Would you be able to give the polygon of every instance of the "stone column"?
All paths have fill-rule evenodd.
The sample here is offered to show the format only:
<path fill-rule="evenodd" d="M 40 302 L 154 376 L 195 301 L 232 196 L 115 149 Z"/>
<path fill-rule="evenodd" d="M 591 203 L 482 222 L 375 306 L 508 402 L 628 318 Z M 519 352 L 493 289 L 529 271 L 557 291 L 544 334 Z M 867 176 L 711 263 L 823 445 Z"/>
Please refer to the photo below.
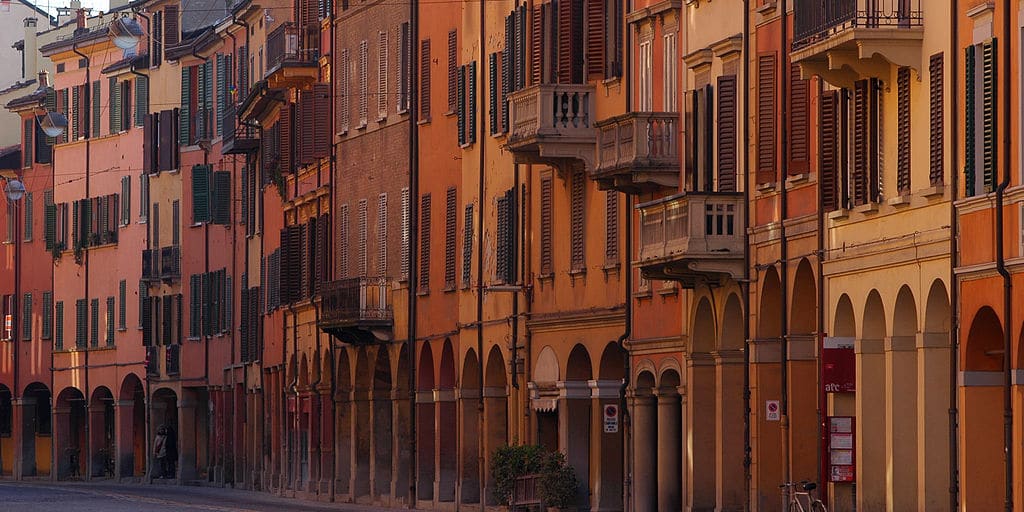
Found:
<path fill-rule="evenodd" d="M 490 505 L 497 505 L 492 498 L 490 490 L 493 486 L 493 478 L 489 466 L 493 451 L 509 442 L 508 430 L 509 426 L 508 417 L 508 400 L 506 389 L 502 387 L 484 387 L 484 430 L 482 434 L 485 438 L 483 459 L 486 479 L 483 499 Z"/>
<path fill-rule="evenodd" d="M 590 408 L 591 393 L 587 381 L 561 381 L 557 383 L 558 397 L 559 447 L 565 455 L 568 462 L 575 470 L 579 485 L 577 494 L 579 499 L 578 508 L 590 508 L 589 499 L 589 480 L 591 463 L 590 450 L 590 432 L 593 419 Z"/>
<path fill-rule="evenodd" d="M 115 410 L 115 478 L 129 477 L 134 475 L 134 462 L 135 458 L 134 447 L 135 430 L 134 419 L 134 400 L 118 400 L 114 402 Z"/>
<path fill-rule="evenodd" d="M 335 477 L 335 464 L 334 439 L 335 419 L 334 403 L 332 399 L 329 385 L 324 385 L 318 388 L 318 394 L 314 397 L 319 403 L 319 416 L 315 418 L 319 423 L 320 436 L 318 446 L 320 457 L 319 461 L 320 471 L 316 489 L 318 494 L 322 498 L 333 496 L 333 484 Z"/>
<path fill-rule="evenodd" d="M 949 456 L 950 346 L 950 333 L 925 333 L 918 336 L 917 351 L 917 382 L 919 433 L 917 448 L 918 480 L 918 504 L 922 510 L 944 512 L 949 510 L 948 490 L 950 485 Z"/>
<path fill-rule="evenodd" d="M 24 396 L 14 401 L 12 424 L 12 433 L 15 448 L 14 455 L 13 475 L 15 479 L 19 479 L 36 474 L 36 429 L 35 418 L 37 403 L 37 398 L 33 396 Z"/>
<path fill-rule="evenodd" d="M 622 382 L 611 380 L 593 380 L 588 383 L 591 389 L 592 403 L 592 413 L 595 419 L 591 422 L 594 442 L 595 455 L 591 478 L 591 507 L 594 512 L 619 511 L 623 506 L 623 453 L 622 446 L 623 438 L 622 411 L 618 411 Z M 618 431 L 614 433 L 605 433 L 604 428 L 604 406 L 614 406 L 618 413 Z"/>
<path fill-rule="evenodd" d="M 716 462 L 717 446 L 717 433 L 715 416 L 716 402 L 716 370 L 712 354 L 707 353 L 693 353 L 687 357 L 686 387 L 689 422 L 686 440 L 689 458 L 685 460 L 687 479 L 684 486 L 689 501 L 683 505 L 686 510 L 711 510 L 715 508 L 717 496 L 716 482 L 717 466 Z"/>
<path fill-rule="evenodd" d="M 857 510 L 867 512 L 886 510 L 887 479 L 886 456 L 889 450 L 886 434 L 886 357 L 884 351 L 885 339 L 857 339 L 855 343 L 856 373 L 856 416 L 855 437 L 856 455 L 856 482 Z"/>
<path fill-rule="evenodd" d="M 52 423 L 52 437 L 54 457 L 51 474 L 54 480 L 60 480 L 68 478 L 72 471 L 69 457 L 67 453 L 67 449 L 73 447 L 71 427 L 70 423 L 71 413 L 70 407 L 54 407 L 52 411 L 53 416 Z"/>
<path fill-rule="evenodd" d="M 479 408 L 480 390 L 461 388 L 456 390 L 459 409 L 460 410 L 459 433 L 460 454 L 458 471 L 460 476 L 458 503 L 463 504 L 472 504 L 479 503 L 480 497 L 480 466 L 479 462 L 480 440 L 480 412 Z"/>
<path fill-rule="evenodd" d="M 454 389 L 434 389 L 435 419 L 434 431 L 437 439 L 436 452 L 437 470 L 435 482 L 435 500 L 441 502 L 454 502 L 457 476 L 457 428 L 452 427 L 457 424 L 457 412 Z"/>
<path fill-rule="evenodd" d="M 917 494 L 917 417 L 918 413 L 917 394 L 917 385 L 916 336 L 894 336 L 886 340 L 885 364 L 886 382 L 885 400 L 886 406 L 886 424 L 887 466 L 891 474 L 887 480 L 887 507 L 891 510 L 918 510 Z"/>
<path fill-rule="evenodd" d="M 197 478 L 195 435 L 196 413 L 196 400 L 191 397 L 187 397 L 184 391 L 178 402 L 178 424 L 176 433 L 178 452 L 178 477 L 182 482 Z"/>
<path fill-rule="evenodd" d="M 678 512 L 681 508 L 681 485 L 682 481 L 681 472 L 682 441 L 680 425 L 681 415 L 680 409 L 681 403 L 680 396 L 676 388 L 660 388 L 656 390 L 657 408 L 657 439 L 658 447 L 657 470 L 658 504 L 657 508 L 659 512 Z"/>
<path fill-rule="evenodd" d="M 633 430 L 632 434 L 633 444 L 632 464 L 633 506 L 635 512 L 655 512 L 658 508 L 658 481 L 656 471 L 659 452 L 657 444 L 657 411 L 655 407 L 655 396 L 638 394 L 634 391 L 630 400 L 631 404 L 631 418 Z"/>

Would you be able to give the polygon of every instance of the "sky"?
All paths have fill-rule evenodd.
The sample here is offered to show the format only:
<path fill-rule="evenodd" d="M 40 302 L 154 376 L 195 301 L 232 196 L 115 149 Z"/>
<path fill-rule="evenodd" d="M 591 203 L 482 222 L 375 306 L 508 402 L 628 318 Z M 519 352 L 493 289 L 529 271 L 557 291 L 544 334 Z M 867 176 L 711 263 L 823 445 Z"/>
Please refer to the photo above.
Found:
<path fill-rule="evenodd" d="M 28 0 L 33 3 L 34 3 L 39 7 L 55 15 L 57 7 L 66 7 L 70 5 L 70 0 Z M 109 5 L 108 0 L 81 0 L 82 6 L 85 7 L 90 7 L 94 9 L 94 11 L 106 11 Z"/>

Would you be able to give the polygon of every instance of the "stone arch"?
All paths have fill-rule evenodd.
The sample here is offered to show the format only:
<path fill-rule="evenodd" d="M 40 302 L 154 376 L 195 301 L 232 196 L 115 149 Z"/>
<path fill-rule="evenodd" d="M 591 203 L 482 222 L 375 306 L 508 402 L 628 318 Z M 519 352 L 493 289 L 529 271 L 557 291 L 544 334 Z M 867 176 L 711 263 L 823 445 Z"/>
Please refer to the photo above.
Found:
<path fill-rule="evenodd" d="M 115 421 L 114 398 L 113 394 L 109 388 L 101 385 L 96 387 L 93 391 L 88 406 L 90 437 L 89 471 L 91 477 L 104 477 L 109 463 L 112 471 L 115 458 Z"/>
<path fill-rule="evenodd" d="M 894 308 L 892 324 L 893 326 L 893 336 L 912 336 L 916 335 L 918 328 L 917 311 L 915 299 L 909 286 L 903 285 L 899 290 Z"/>
<path fill-rule="evenodd" d="M 458 429 L 450 427 L 457 425 L 458 415 L 457 405 L 454 392 L 457 384 L 456 366 L 453 343 L 451 339 L 447 339 L 443 342 L 439 366 L 436 399 L 437 425 L 446 427 L 439 429 L 437 433 L 438 455 L 437 502 L 453 502 L 456 498 L 456 489 L 458 478 Z"/>
<path fill-rule="evenodd" d="M 49 387 L 41 382 L 32 382 L 25 387 L 21 395 L 22 403 L 29 408 L 27 413 L 22 415 L 22 437 L 27 441 L 21 446 L 16 447 L 16 452 L 21 458 L 20 476 L 39 476 L 51 474 L 52 470 L 51 449 L 53 438 L 51 395 Z"/>
<path fill-rule="evenodd" d="M 692 354 L 703 353 L 710 353 L 715 349 L 716 343 L 716 322 L 714 310 L 709 299 L 705 296 L 700 298 L 694 312 L 693 323 L 693 328 L 691 332 L 691 347 L 690 351 Z"/>
<path fill-rule="evenodd" d="M 625 376 L 625 367 L 624 363 L 626 354 L 619 344 L 615 342 L 609 342 L 603 350 L 599 364 L 598 377 L 599 380 L 621 381 Z"/>
<path fill-rule="evenodd" d="M 862 328 L 862 339 L 880 340 L 885 338 L 887 333 L 886 324 L 886 317 L 883 303 L 880 294 L 877 290 L 873 289 L 868 295 L 865 305 Z"/>
<path fill-rule="evenodd" d="M 434 369 L 434 361 L 430 343 L 424 343 L 421 349 L 418 368 L 417 369 L 417 388 L 421 391 L 428 391 L 433 390 L 435 386 Z"/>
<path fill-rule="evenodd" d="M 65 479 L 71 477 L 86 477 L 88 455 L 85 451 L 87 446 L 87 440 L 85 436 L 87 417 L 86 399 L 81 390 L 70 386 L 65 388 L 59 393 L 55 402 L 54 413 L 54 440 L 56 445 L 55 456 L 57 460 L 57 479 Z"/>
<path fill-rule="evenodd" d="M 480 376 L 481 366 L 474 349 L 470 348 L 465 354 L 461 370 L 459 404 L 462 412 L 461 417 L 460 433 L 462 441 L 461 446 L 461 474 L 459 490 L 459 502 L 465 504 L 480 503 L 480 445 L 479 441 L 480 429 L 480 416 L 478 400 L 482 382 Z"/>
<path fill-rule="evenodd" d="M 374 472 L 372 486 L 372 495 L 376 497 L 387 496 L 391 495 L 392 473 L 392 423 L 393 416 L 392 405 L 392 367 L 389 346 L 381 345 L 377 350 L 373 374 L 372 407 L 372 415 L 373 447 L 372 451 Z"/>
<path fill-rule="evenodd" d="M 1003 403 L 1002 372 L 1004 361 L 1003 340 L 1003 327 L 999 316 L 990 306 L 983 306 L 975 312 L 970 320 L 968 333 L 961 360 L 961 433 L 961 455 L 962 498 L 964 510 L 995 510 L 1003 506 L 1002 486 L 992 485 L 992 482 L 1003 482 L 1005 475 L 1003 437 L 997 434 L 1003 431 Z"/>
<path fill-rule="evenodd" d="M 860 438 L 877 440 L 879 450 L 858 452 L 858 491 L 863 486 L 874 491 L 875 496 L 866 502 L 873 505 L 886 504 L 885 491 L 889 484 L 887 479 L 892 473 L 887 459 L 890 448 L 887 436 L 891 415 L 889 411 L 887 398 L 890 391 L 886 373 L 887 317 L 880 293 L 873 288 L 868 294 L 864 305 L 860 337 L 854 345 L 857 353 L 856 404 L 857 422 Z"/>
<path fill-rule="evenodd" d="M 856 323 L 854 311 L 852 303 L 848 295 L 844 293 L 840 297 L 836 307 L 833 328 L 833 335 L 839 337 L 850 337 L 852 338 L 856 336 Z"/>
<path fill-rule="evenodd" d="M 643 358 L 635 364 L 633 379 L 633 389 L 637 390 L 642 389 L 653 389 L 656 383 L 653 376 L 658 373 L 654 364 L 649 358 Z M 641 375 L 645 372 L 649 374 L 651 381 L 650 385 L 645 387 L 646 386 L 641 385 Z"/>
<path fill-rule="evenodd" d="M 723 315 L 721 333 L 718 346 L 718 351 L 735 351 L 743 349 L 745 343 L 743 326 L 746 320 L 743 313 L 742 302 L 737 294 L 731 293 L 726 300 Z"/>
<path fill-rule="evenodd" d="M 492 455 L 496 449 L 508 443 L 508 407 L 506 366 L 502 350 L 496 343 L 491 348 L 487 358 L 484 382 L 484 411 L 485 467 L 489 467 Z M 484 497 L 488 505 L 497 505 L 490 490 L 494 485 L 493 475 L 487 470 L 486 475 L 486 490 Z"/>
<path fill-rule="evenodd" d="M 322 354 L 318 352 L 317 356 L 320 363 L 318 364 L 319 372 L 318 379 L 319 377 L 320 386 L 327 387 L 331 387 L 333 380 L 332 363 L 332 359 L 329 352 Z"/>
<path fill-rule="evenodd" d="M 571 351 L 567 360 L 566 371 L 566 380 L 575 381 L 587 381 L 591 379 L 593 375 L 591 361 L 588 351 L 584 345 L 577 343 Z"/>
<path fill-rule="evenodd" d="M 760 293 L 760 306 L 758 310 L 758 327 L 757 336 L 761 339 L 769 339 L 780 338 L 782 334 L 780 321 L 781 309 L 780 299 L 781 289 L 779 277 L 775 267 L 767 268 L 763 276 L 763 282 Z"/>
<path fill-rule="evenodd" d="M 308 387 L 310 380 L 310 368 L 307 354 L 302 353 L 297 376 L 297 383 L 299 388 L 303 389 Z"/>
<path fill-rule="evenodd" d="M 988 306 L 984 306 L 977 311 L 971 320 L 966 343 L 962 358 L 962 368 L 967 371 L 1003 371 L 1003 329 L 1000 319 L 994 310 Z"/>
<path fill-rule="evenodd" d="M 560 372 L 558 360 L 553 349 L 549 346 L 544 346 L 538 356 L 536 365 L 533 374 L 533 381 L 540 383 L 553 383 L 560 380 Z"/>
<path fill-rule="evenodd" d="M 811 334 L 817 331 L 816 326 L 817 289 L 815 276 L 808 258 L 801 258 L 794 276 L 791 297 L 791 306 L 789 312 L 789 333 L 794 334 Z"/>
<path fill-rule="evenodd" d="M 438 389 L 446 390 L 455 389 L 457 378 L 453 345 L 450 339 L 446 339 L 443 344 L 438 374 Z"/>
<path fill-rule="evenodd" d="M 493 345 L 489 353 L 487 363 L 485 377 L 485 386 L 492 388 L 500 388 L 503 395 L 504 393 L 507 380 L 504 358 L 501 350 L 497 345 Z"/>
<path fill-rule="evenodd" d="M 558 416 L 559 450 L 566 454 L 566 459 L 575 470 L 578 484 L 577 495 L 577 504 L 588 509 L 589 496 L 591 459 L 590 446 L 592 409 L 591 404 L 589 382 L 593 377 L 593 368 L 589 352 L 583 344 L 578 343 L 573 346 L 566 361 L 565 380 L 560 385 L 564 390 L 565 399 L 559 399 Z"/>
<path fill-rule="evenodd" d="M 116 469 L 116 477 L 139 477 L 144 475 L 147 452 L 146 447 L 146 428 L 145 421 L 146 409 L 144 388 L 141 380 L 135 373 L 129 372 L 124 376 L 117 396 L 119 401 L 116 420 L 120 431 L 117 438 Z"/>
<path fill-rule="evenodd" d="M 949 296 L 944 282 L 940 279 L 936 279 L 932 284 L 929 290 L 926 304 L 925 315 L 924 332 L 929 333 L 950 333 L 951 313 Z"/>

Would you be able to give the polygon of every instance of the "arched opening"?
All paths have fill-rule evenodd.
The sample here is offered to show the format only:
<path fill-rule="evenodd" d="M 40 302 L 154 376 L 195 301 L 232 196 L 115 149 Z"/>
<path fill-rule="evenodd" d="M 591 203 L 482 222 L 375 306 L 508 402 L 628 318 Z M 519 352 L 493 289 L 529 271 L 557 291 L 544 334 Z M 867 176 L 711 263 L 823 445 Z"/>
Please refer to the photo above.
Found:
<path fill-rule="evenodd" d="M 13 406 L 11 390 L 5 384 L 0 384 L 0 474 L 5 475 L 13 475 L 13 441 L 12 437 L 13 429 Z"/>
<path fill-rule="evenodd" d="M 791 307 L 789 311 L 789 334 L 804 335 L 809 335 L 817 331 L 816 326 L 816 319 L 817 297 L 815 276 L 808 258 L 801 258 L 794 276 L 791 296 Z"/>
<path fill-rule="evenodd" d="M 836 308 L 834 320 L 833 335 L 839 337 L 845 337 L 854 338 L 856 335 L 856 326 L 854 312 L 852 302 L 847 294 L 841 295 Z"/>
<path fill-rule="evenodd" d="M 923 348 L 918 349 L 918 363 L 919 381 L 929 383 L 927 390 L 919 398 L 920 421 L 918 449 L 919 471 L 923 472 L 920 508 L 924 510 L 939 509 L 946 504 L 941 499 L 951 484 L 949 471 L 940 468 L 948 468 L 950 463 L 950 453 L 948 449 L 939 449 L 948 445 L 950 436 L 950 425 L 949 408 L 952 383 L 950 363 L 950 330 L 951 316 L 949 298 L 945 284 L 941 279 L 936 279 L 930 286 L 925 305 L 922 339 Z"/>
<path fill-rule="evenodd" d="M 782 334 L 780 321 L 781 309 L 780 297 L 781 291 L 780 281 L 776 268 L 767 268 L 763 277 L 763 283 L 760 293 L 760 305 L 757 316 L 758 326 L 757 337 L 761 339 L 773 339 L 780 338 Z"/>
<path fill-rule="evenodd" d="M 411 419 L 410 368 L 410 349 L 408 343 L 403 343 L 400 347 L 397 364 L 397 370 L 394 385 L 394 414 L 393 423 L 395 427 L 393 432 L 395 459 L 397 463 L 393 469 L 394 473 L 394 498 L 404 501 L 406 505 L 410 505 L 409 494 L 410 477 L 414 462 L 410 446 L 411 433 L 409 428 Z"/>
<path fill-rule="evenodd" d="M 372 397 L 373 403 L 373 446 L 374 468 L 373 495 L 377 497 L 391 496 L 392 463 L 392 404 L 391 400 L 392 390 L 392 369 L 390 353 L 386 344 L 378 347 L 374 369 Z"/>
<path fill-rule="evenodd" d="M 485 468 L 489 468 L 492 455 L 498 448 L 505 445 L 509 442 L 507 433 L 508 425 L 508 417 L 506 364 L 502 351 L 498 345 L 492 345 L 487 358 L 484 380 L 484 417 L 485 453 Z M 490 490 L 493 486 L 493 476 L 490 471 L 486 471 L 486 490 L 484 495 L 488 505 L 496 505 Z"/>
<path fill-rule="evenodd" d="M 885 406 L 887 398 L 885 338 L 887 334 L 885 309 L 880 294 L 877 290 L 871 290 L 866 299 L 862 321 L 861 337 L 857 342 L 859 346 L 856 357 L 857 363 L 856 390 L 855 396 L 858 440 L 857 446 L 863 448 L 875 444 L 877 449 L 859 449 L 856 471 L 858 502 L 868 508 L 885 508 L 887 501 L 887 446 L 886 433 L 889 417 Z"/>
<path fill-rule="evenodd" d="M 630 401 L 630 414 L 633 424 L 633 459 L 632 464 L 634 491 L 634 501 L 637 512 L 654 512 L 660 510 L 668 510 L 668 508 L 659 508 L 658 499 L 659 482 L 658 477 L 659 460 L 661 451 L 658 446 L 658 418 L 655 393 L 656 380 L 651 368 L 640 371 L 635 380 L 633 396 Z"/>
<path fill-rule="evenodd" d="M 464 357 L 461 374 L 460 384 L 459 403 L 462 413 L 460 436 L 462 440 L 461 446 L 460 493 L 459 499 L 460 503 L 479 503 L 480 497 L 480 465 L 479 461 L 480 449 L 480 423 L 479 404 L 481 379 L 480 375 L 481 367 L 474 349 L 469 349 Z"/>
<path fill-rule="evenodd" d="M 89 459 L 90 477 L 114 477 L 115 445 L 114 399 L 110 389 L 102 385 L 94 389 L 88 405 L 90 439 L 91 437 Z"/>
<path fill-rule="evenodd" d="M 681 397 L 679 391 L 681 383 L 679 372 L 673 367 L 662 371 L 656 392 L 657 400 L 657 433 L 658 453 L 656 462 L 658 494 L 657 498 L 658 510 L 679 510 L 683 507 L 681 501 L 681 490 L 683 442 L 683 434 L 681 422 Z M 715 489 L 710 489 L 712 495 Z"/>
<path fill-rule="evenodd" d="M 72 387 L 67 387 L 58 395 L 54 412 L 54 421 L 56 426 L 55 439 L 57 444 L 56 457 L 58 457 L 58 479 L 83 478 L 87 469 L 86 462 L 87 458 L 84 452 L 86 445 L 86 428 L 87 414 L 85 397 L 79 389 Z"/>
<path fill-rule="evenodd" d="M 917 492 L 907 492 L 908 489 L 916 489 L 918 485 L 917 449 L 918 445 L 918 377 L 917 344 L 918 322 L 916 301 L 909 286 L 903 285 L 898 292 L 893 314 L 892 335 L 886 355 L 886 377 L 890 384 L 885 393 L 888 438 L 893 440 L 887 465 L 890 476 L 887 480 L 890 507 L 900 510 L 918 510 Z"/>
<path fill-rule="evenodd" d="M 962 499 L 964 510 L 995 510 L 1003 506 L 1003 487 L 992 483 L 1004 482 L 1005 472 L 1003 438 L 1003 407 L 1002 370 L 1004 362 L 1003 337 L 1003 327 L 998 316 L 991 307 L 984 306 L 973 315 L 962 355 L 961 392 L 961 452 Z"/>
<path fill-rule="evenodd" d="M 51 394 L 49 389 L 44 383 L 34 382 L 27 386 L 22 394 L 21 435 L 19 439 L 19 446 L 15 447 L 18 454 L 15 466 L 15 474 L 22 477 L 50 475 L 51 471 L 52 426 L 51 403 Z"/>
<path fill-rule="evenodd" d="M 433 391 L 435 387 L 435 365 L 430 342 L 422 344 L 417 372 L 417 401 L 416 405 L 417 437 L 417 466 L 418 470 L 416 490 L 418 500 L 431 501 L 434 497 L 434 485 L 436 472 L 435 449 L 435 404 L 433 398 Z"/>
<path fill-rule="evenodd" d="M 716 442 L 716 500 L 718 507 L 724 510 L 742 510 L 745 497 L 743 468 L 744 418 L 743 401 L 736 398 L 744 394 L 744 338 L 743 327 L 745 320 L 742 303 L 738 294 L 730 293 L 726 300 L 722 315 L 721 328 L 716 357 L 715 395 L 716 401 L 716 431 L 718 435 Z M 811 424 L 811 432 L 815 432 L 813 423 L 816 418 L 815 409 L 811 409 L 807 415 Z M 813 381 L 808 384 L 813 386 Z"/>
<path fill-rule="evenodd" d="M 685 460 L 689 501 L 683 508 L 712 510 L 716 507 L 719 450 L 717 424 L 717 397 L 718 389 L 716 355 L 713 353 L 718 345 L 716 313 L 706 295 L 701 298 L 694 309 L 691 333 L 692 348 L 686 359 L 687 397 L 686 405 L 687 431 L 683 432 L 688 456 Z M 659 510 L 665 510 L 661 495 L 659 495 Z M 659 427 L 663 402 L 659 399 Z M 666 389 L 663 381 L 659 391 Z M 777 303 L 778 297 L 773 298 Z"/>
<path fill-rule="evenodd" d="M 335 463 L 335 493 L 339 495 L 347 495 L 351 497 L 353 472 L 353 426 L 354 408 L 351 364 L 349 357 L 349 349 L 343 348 L 338 350 L 337 369 L 334 377 L 336 390 L 335 395 L 336 404 L 335 423 L 336 430 L 335 435 L 336 456 Z"/>
<path fill-rule="evenodd" d="M 144 476 L 146 470 L 146 435 L 145 416 L 146 412 L 144 388 L 140 379 L 134 373 L 129 373 L 122 382 L 118 398 L 119 402 L 116 410 L 119 429 L 116 438 L 117 453 L 116 464 L 117 469 L 116 474 L 120 477 Z"/>
<path fill-rule="evenodd" d="M 371 413 L 371 392 L 373 384 L 372 366 L 369 357 L 367 347 L 359 347 L 356 357 L 356 363 L 353 398 L 354 418 L 353 432 L 355 459 L 355 464 L 352 487 L 352 499 L 357 500 L 371 495 L 371 448 L 372 444 Z"/>
<path fill-rule="evenodd" d="M 539 353 L 532 377 L 538 391 L 557 395 L 556 385 L 561 379 L 561 373 L 558 360 L 552 347 L 544 346 Z M 536 438 L 539 445 L 551 452 L 559 449 L 559 424 L 557 407 L 548 407 L 549 401 L 545 401 L 543 407 L 534 407 L 535 413 L 537 434 Z"/>
<path fill-rule="evenodd" d="M 593 423 L 593 436 L 596 441 L 597 471 L 591 489 L 592 508 L 603 510 L 621 507 L 623 497 L 622 493 L 623 471 L 623 415 L 621 411 L 620 395 L 625 375 L 625 362 L 628 355 L 617 342 L 611 341 L 604 346 L 599 362 L 597 380 L 592 386 L 594 413 L 597 418 Z M 605 432 L 602 418 L 608 418 L 609 407 L 618 412 L 619 430 L 613 434 Z"/>
<path fill-rule="evenodd" d="M 570 398 L 559 399 L 559 448 L 566 456 L 568 463 L 574 467 L 578 483 L 578 506 L 589 509 L 590 485 L 590 454 L 592 417 L 589 382 L 593 377 L 591 358 L 585 346 L 577 343 L 570 352 L 566 367 L 566 380 L 560 384 L 566 390 L 562 395 Z"/>
<path fill-rule="evenodd" d="M 438 391 L 436 395 L 436 429 L 438 441 L 438 457 L 437 494 L 436 499 L 441 502 L 451 502 L 455 500 L 455 491 L 458 473 L 457 434 L 457 429 L 451 427 L 457 424 L 457 409 L 454 392 L 456 385 L 456 366 L 453 346 L 450 339 L 446 339 L 442 347 L 438 376 Z"/>
<path fill-rule="evenodd" d="M 178 403 L 178 397 L 174 390 L 167 388 L 160 388 L 154 391 L 150 404 L 150 424 L 154 435 L 158 434 L 162 429 L 166 434 L 164 457 L 156 457 L 151 453 L 150 474 L 151 478 L 165 478 L 172 479 L 177 477 L 177 467 L 179 458 L 177 436 L 179 430 Z"/>

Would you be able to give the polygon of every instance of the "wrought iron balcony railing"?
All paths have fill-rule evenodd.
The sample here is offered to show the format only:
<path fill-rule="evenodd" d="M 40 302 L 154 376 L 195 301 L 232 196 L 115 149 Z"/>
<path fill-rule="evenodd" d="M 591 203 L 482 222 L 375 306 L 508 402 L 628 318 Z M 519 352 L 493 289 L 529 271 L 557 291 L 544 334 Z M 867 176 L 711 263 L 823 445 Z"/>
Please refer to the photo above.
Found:
<path fill-rule="evenodd" d="M 921 0 L 795 0 L 793 25 L 794 35 L 792 45 L 795 50 L 828 38 L 840 31 L 850 28 L 902 28 L 919 27 L 923 25 L 923 20 Z"/>
<path fill-rule="evenodd" d="M 308 47 L 304 43 L 302 31 L 298 26 L 291 22 L 285 22 L 267 36 L 267 65 L 268 75 L 281 66 L 291 63 L 299 64 L 304 63 L 316 63 L 319 57 L 319 47 Z"/>
<path fill-rule="evenodd" d="M 366 342 L 389 339 L 390 333 L 393 323 L 393 311 L 391 298 L 392 290 L 391 279 L 384 277 L 372 277 L 368 278 L 350 278 L 338 280 L 323 284 L 320 290 L 321 304 L 320 328 L 346 341 L 353 342 Z"/>

